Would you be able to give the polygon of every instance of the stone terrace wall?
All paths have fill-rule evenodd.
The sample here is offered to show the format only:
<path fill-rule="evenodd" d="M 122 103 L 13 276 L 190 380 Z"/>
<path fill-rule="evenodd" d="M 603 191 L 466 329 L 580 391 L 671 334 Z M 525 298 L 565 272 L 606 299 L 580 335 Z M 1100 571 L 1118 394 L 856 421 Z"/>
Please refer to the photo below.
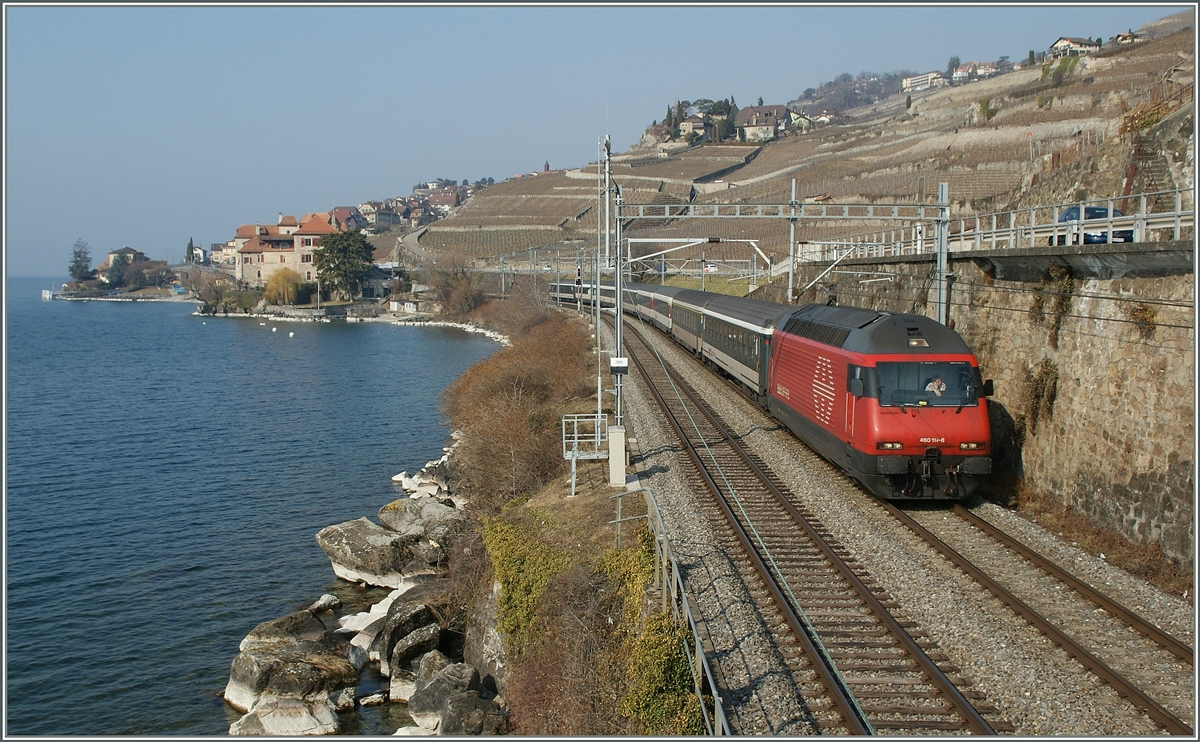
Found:
<path fill-rule="evenodd" d="M 978 357 L 985 377 L 995 379 L 996 396 L 989 400 L 999 473 L 992 485 L 1011 496 L 1019 482 L 1056 497 L 1136 541 L 1159 544 L 1165 553 L 1190 566 L 1194 560 L 1193 445 L 1193 274 L 1183 271 L 1162 277 L 1103 280 L 1064 279 L 998 280 L 970 259 L 952 259 L 950 269 L 956 275 L 951 297 L 951 320 Z M 836 293 L 840 305 L 933 315 L 936 296 L 931 278 L 933 259 L 883 260 L 839 265 L 837 270 L 896 274 L 892 281 L 859 282 L 881 276 L 831 273 L 819 283 Z M 804 287 L 824 266 L 798 270 L 796 288 Z M 1061 306 L 1050 292 L 1069 286 L 1070 303 Z M 799 300 L 825 302 L 827 294 L 814 288 Z M 756 297 L 779 300 L 763 292 Z"/>

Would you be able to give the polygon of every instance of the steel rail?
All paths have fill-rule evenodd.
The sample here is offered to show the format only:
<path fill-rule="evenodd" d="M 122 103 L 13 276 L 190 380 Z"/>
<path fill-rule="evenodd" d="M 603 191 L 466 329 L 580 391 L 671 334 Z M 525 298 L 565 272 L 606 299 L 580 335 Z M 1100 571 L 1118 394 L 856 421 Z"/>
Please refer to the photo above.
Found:
<path fill-rule="evenodd" d="M 829 697 L 850 734 L 858 736 L 869 734 L 871 730 L 869 724 L 860 716 L 853 698 L 827 662 L 804 626 L 804 622 L 795 611 L 753 546 L 748 535 L 730 509 L 725 499 L 718 496 L 717 501 L 758 574 L 763 578 L 764 585 L 783 614 L 789 626 L 811 661 L 811 665 L 824 686 Z M 713 492 L 720 492 L 717 484 L 712 479 L 694 447 L 689 444 L 685 431 L 656 386 L 651 382 L 648 372 L 638 357 L 627 348 L 626 352 L 638 368 L 648 388 L 678 436 L 694 466 Z"/>
<path fill-rule="evenodd" d="M 811 523 L 791 502 L 770 476 L 711 412 L 686 383 L 680 382 L 675 386 L 681 389 L 766 489 L 804 531 L 810 540 L 876 616 L 897 642 L 966 723 L 969 729 L 976 734 L 997 734 L 994 729 L 887 609 L 861 579 L 814 528 Z M 738 523 L 717 485 L 684 434 L 682 428 L 655 388 L 654 396 L 668 416 L 709 487 L 718 495 L 718 502 L 756 563 L 765 566 L 749 543 L 742 526 Z M 645 368 L 635 354 L 629 352 L 651 388 Z M 664 372 L 678 376 L 663 362 Z"/>
<path fill-rule="evenodd" d="M 945 556 L 1065 651 L 1090 670 L 1115 691 L 1143 710 L 1156 722 L 1171 734 L 1194 736 L 1192 728 L 1148 696 L 1101 660 L 1097 658 L 1022 601 L 1010 593 L 968 560 L 891 503 L 879 499 L 881 506 L 938 552 Z"/>
<path fill-rule="evenodd" d="M 1072 575 L 1044 557 L 960 505 L 954 505 L 955 514 L 994 538 L 1056 579 L 1066 583 L 1088 600 L 1121 619 L 1136 631 L 1161 646 L 1181 660 L 1193 665 L 1193 649 L 1140 616 Z"/>
<path fill-rule="evenodd" d="M 833 549 L 745 449 L 686 384 L 680 384 L 681 388 L 738 455 L 807 535 L 877 617 L 928 677 L 945 695 L 975 734 L 997 734 L 991 726 L 900 624 L 861 579 Z"/>

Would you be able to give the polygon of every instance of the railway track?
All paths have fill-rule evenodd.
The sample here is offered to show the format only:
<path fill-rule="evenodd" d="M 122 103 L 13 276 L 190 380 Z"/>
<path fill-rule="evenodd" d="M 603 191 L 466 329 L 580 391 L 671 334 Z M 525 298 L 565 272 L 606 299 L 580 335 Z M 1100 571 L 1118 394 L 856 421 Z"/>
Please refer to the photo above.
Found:
<path fill-rule="evenodd" d="M 1165 632 L 958 504 L 950 512 L 901 509 L 890 503 L 881 503 L 895 518 L 1022 617 L 1170 734 L 1192 736 L 1194 649 Z"/>
<path fill-rule="evenodd" d="M 765 465 L 728 433 L 725 425 L 636 333 L 627 333 L 627 351 L 686 450 L 693 468 L 688 477 L 711 492 L 713 517 L 729 529 L 725 538 L 740 545 L 743 556 L 738 558 L 757 601 L 815 723 L 824 731 L 844 730 L 848 734 L 959 732 L 986 734 L 1012 730 L 970 685 L 913 621 L 892 614 L 899 607 L 865 575 L 851 566 L 852 560 L 813 517 L 802 510 Z"/>

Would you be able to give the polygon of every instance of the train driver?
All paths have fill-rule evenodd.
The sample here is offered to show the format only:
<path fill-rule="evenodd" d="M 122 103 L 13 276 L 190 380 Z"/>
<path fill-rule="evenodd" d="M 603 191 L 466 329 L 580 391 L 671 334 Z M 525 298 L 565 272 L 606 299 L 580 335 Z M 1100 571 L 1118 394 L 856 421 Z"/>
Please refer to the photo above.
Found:
<path fill-rule="evenodd" d="M 939 398 L 946 389 L 946 385 L 939 375 L 934 375 L 925 387 L 925 392 L 932 392 Z"/>

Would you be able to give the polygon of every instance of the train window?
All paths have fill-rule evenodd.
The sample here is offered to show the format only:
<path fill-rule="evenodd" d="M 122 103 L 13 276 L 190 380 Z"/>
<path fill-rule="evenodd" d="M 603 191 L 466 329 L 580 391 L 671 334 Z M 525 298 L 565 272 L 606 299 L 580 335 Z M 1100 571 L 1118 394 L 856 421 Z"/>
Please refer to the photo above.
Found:
<path fill-rule="evenodd" d="M 978 404 L 979 374 L 968 362 L 932 361 L 926 362 L 892 363 L 880 362 L 875 369 L 878 380 L 878 394 L 881 406 L 973 406 Z"/>
<path fill-rule="evenodd" d="M 871 398 L 879 398 L 879 377 L 875 368 L 858 366 L 851 364 L 848 367 L 848 378 L 847 391 L 857 390 L 861 384 L 861 393 L 855 395 Z"/>

